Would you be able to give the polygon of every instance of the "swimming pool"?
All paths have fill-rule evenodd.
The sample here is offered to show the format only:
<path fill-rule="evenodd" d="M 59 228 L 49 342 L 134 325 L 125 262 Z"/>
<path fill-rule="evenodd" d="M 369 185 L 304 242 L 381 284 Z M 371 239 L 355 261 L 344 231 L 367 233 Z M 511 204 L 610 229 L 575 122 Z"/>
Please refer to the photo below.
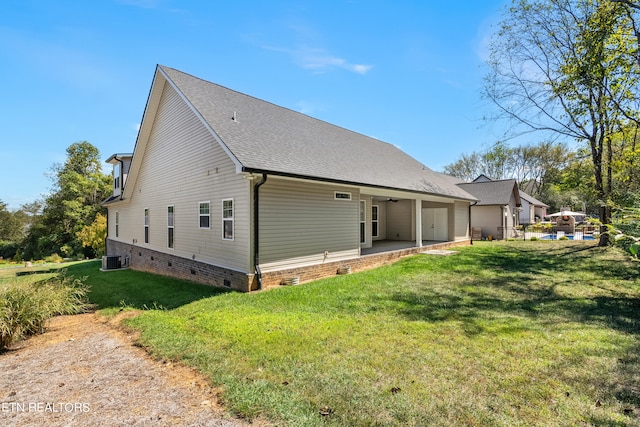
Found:
<path fill-rule="evenodd" d="M 557 240 L 557 236 L 555 235 L 546 235 L 541 237 L 540 238 L 540 239 L 545 240 Z M 588 235 L 586 236 L 580 236 L 582 237 L 575 240 L 594 240 L 593 236 Z M 574 240 L 574 235 L 565 235 L 564 237 L 568 238 L 570 240 Z"/>

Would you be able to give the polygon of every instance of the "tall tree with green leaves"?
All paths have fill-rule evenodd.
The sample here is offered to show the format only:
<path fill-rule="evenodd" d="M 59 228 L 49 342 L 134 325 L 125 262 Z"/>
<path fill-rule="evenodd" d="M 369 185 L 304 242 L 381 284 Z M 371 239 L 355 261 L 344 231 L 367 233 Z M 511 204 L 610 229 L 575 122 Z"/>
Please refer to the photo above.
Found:
<path fill-rule="evenodd" d="M 0 200 L 0 241 L 11 242 L 16 242 L 21 241 L 24 236 L 25 221 L 20 213 L 9 211 L 6 203 L 5 203 Z"/>
<path fill-rule="evenodd" d="M 601 221 L 607 225 L 611 219 L 614 167 L 613 137 L 616 133 L 621 132 L 628 120 L 638 109 L 636 95 L 640 65 L 637 59 L 637 40 L 629 21 L 628 11 L 623 4 L 606 0 L 514 0 L 511 7 L 507 10 L 490 48 L 489 72 L 485 80 L 484 94 L 499 108 L 496 118 L 505 118 L 511 121 L 511 137 L 520 132 L 539 132 L 548 134 L 552 138 L 572 139 L 583 143 L 589 148 L 596 193 L 599 200 Z M 608 244 L 608 236 L 603 234 L 600 241 L 602 245 Z"/>
<path fill-rule="evenodd" d="M 24 258 L 40 258 L 55 253 L 66 256 L 81 254 L 85 256 L 96 255 L 90 247 L 84 247 L 77 234 L 85 227 L 93 223 L 98 213 L 104 213 L 104 209 L 100 204 L 111 191 L 111 177 L 102 173 L 99 149 L 88 142 L 84 141 L 71 144 L 67 149 L 67 158 L 64 164 L 53 165 L 51 176 L 54 184 L 50 195 L 45 198 L 43 211 L 39 219 L 31 228 L 26 240 Z"/>
<path fill-rule="evenodd" d="M 93 223 L 89 225 L 85 225 L 77 234 L 78 239 L 84 247 L 91 248 L 97 256 L 105 255 L 106 243 L 106 237 L 107 225 L 106 216 L 100 213 L 98 213 Z"/>

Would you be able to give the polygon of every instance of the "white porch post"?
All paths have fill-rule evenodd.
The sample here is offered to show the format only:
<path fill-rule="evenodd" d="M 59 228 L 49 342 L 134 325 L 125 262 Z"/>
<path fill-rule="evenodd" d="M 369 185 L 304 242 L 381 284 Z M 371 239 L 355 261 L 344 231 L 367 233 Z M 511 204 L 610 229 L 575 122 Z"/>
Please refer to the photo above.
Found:
<path fill-rule="evenodd" d="M 422 247 L 422 200 L 416 199 L 415 202 L 415 215 L 416 247 Z"/>

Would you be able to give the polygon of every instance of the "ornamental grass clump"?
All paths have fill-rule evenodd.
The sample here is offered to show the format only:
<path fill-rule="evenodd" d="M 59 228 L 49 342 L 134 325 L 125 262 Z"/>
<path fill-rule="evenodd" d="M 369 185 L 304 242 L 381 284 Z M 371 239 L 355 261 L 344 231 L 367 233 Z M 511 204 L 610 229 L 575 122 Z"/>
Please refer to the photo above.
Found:
<path fill-rule="evenodd" d="M 71 275 L 67 276 L 64 271 L 56 276 L 42 281 L 34 282 L 25 281 L 16 279 L 0 286 L 0 350 L 12 343 L 30 335 L 41 333 L 44 331 L 45 322 L 52 317 L 61 314 L 76 314 L 84 311 L 88 308 L 87 297 L 88 287 L 84 282 L 85 278 L 77 278 Z"/>

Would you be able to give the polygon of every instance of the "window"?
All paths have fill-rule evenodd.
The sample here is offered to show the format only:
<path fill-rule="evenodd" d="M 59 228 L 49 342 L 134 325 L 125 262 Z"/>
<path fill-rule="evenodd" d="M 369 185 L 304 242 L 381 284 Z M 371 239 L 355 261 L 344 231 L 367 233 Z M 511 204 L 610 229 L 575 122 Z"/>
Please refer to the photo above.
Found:
<path fill-rule="evenodd" d="M 379 237 L 378 224 L 379 226 L 378 219 L 378 212 L 379 206 L 377 205 L 372 205 L 372 237 Z"/>
<path fill-rule="evenodd" d="M 360 243 L 365 243 L 366 241 L 366 232 L 365 234 L 366 226 L 366 201 L 362 200 L 360 200 Z"/>
<path fill-rule="evenodd" d="M 168 248 L 174 248 L 174 206 L 168 206 L 167 209 L 167 244 Z"/>
<path fill-rule="evenodd" d="M 144 211 L 144 242 L 148 244 L 149 242 L 149 233 L 150 215 L 149 208 L 145 208 Z"/>
<path fill-rule="evenodd" d="M 116 190 L 120 189 L 120 164 L 115 164 L 113 170 L 114 185 L 114 189 Z"/>
<path fill-rule="evenodd" d="M 210 228 L 210 202 L 199 202 L 199 228 L 203 228 L 208 229 Z"/>
<path fill-rule="evenodd" d="M 115 213 L 115 237 L 119 237 L 119 213 L 117 210 Z"/>
<path fill-rule="evenodd" d="M 337 200 L 351 200 L 351 193 L 347 192 L 336 192 L 338 191 L 334 192 L 334 199 Z"/>
<path fill-rule="evenodd" d="M 222 201 L 223 240 L 234 240 L 234 214 L 233 199 L 227 199 Z"/>

